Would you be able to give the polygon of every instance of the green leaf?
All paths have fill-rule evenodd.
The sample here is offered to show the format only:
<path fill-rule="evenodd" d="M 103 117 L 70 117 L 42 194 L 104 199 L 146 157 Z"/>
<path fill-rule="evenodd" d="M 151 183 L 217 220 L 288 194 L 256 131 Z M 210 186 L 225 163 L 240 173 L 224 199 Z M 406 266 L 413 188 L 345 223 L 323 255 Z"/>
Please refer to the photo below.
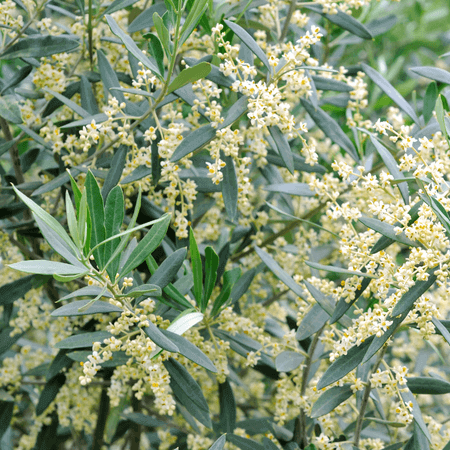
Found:
<path fill-rule="evenodd" d="M 143 329 L 144 331 L 151 340 L 160 347 L 170 352 L 179 352 L 178 346 L 170 339 L 164 334 L 161 331 L 156 325 L 149 321 L 149 326 Z"/>
<path fill-rule="evenodd" d="M 12 77 L 12 78 L 2 86 L 0 92 L 0 96 L 9 89 L 16 86 L 22 81 L 26 78 L 27 78 L 33 69 L 32 65 L 28 65 L 21 67 Z"/>
<path fill-rule="evenodd" d="M 317 303 L 310 309 L 301 322 L 297 330 L 296 335 L 296 339 L 300 341 L 304 340 L 311 336 L 319 330 L 320 330 L 330 317 L 330 315 Z"/>
<path fill-rule="evenodd" d="M 411 247 L 418 247 L 421 245 L 416 242 L 411 240 L 402 232 L 398 234 L 395 230 L 395 226 L 381 221 L 377 219 L 365 217 L 360 217 L 359 221 L 369 228 L 374 230 L 392 240 Z"/>
<path fill-rule="evenodd" d="M 79 235 L 78 231 L 78 227 L 75 210 L 71 200 L 70 195 L 68 191 L 66 191 L 66 212 L 68 225 L 71 236 L 77 248 L 81 251 L 83 247 Z"/>
<path fill-rule="evenodd" d="M 50 380 L 64 369 L 69 368 L 73 364 L 73 360 L 67 356 L 65 350 L 60 350 L 53 360 L 45 376 L 47 380 Z"/>
<path fill-rule="evenodd" d="M 423 106 L 423 115 L 425 124 L 427 124 L 432 117 L 438 95 L 438 91 L 436 82 L 431 82 L 428 86 L 425 94 Z"/>
<path fill-rule="evenodd" d="M 439 95 L 436 102 L 435 108 L 438 122 L 441 130 L 443 134 L 446 138 L 448 143 L 449 141 L 450 143 L 449 136 L 449 132 L 446 125 L 445 116 L 442 98 L 443 98 L 442 95 Z"/>
<path fill-rule="evenodd" d="M 217 129 L 213 128 L 209 123 L 191 132 L 187 137 L 183 139 L 179 146 L 175 150 L 171 158 L 171 162 L 176 162 L 185 156 L 203 147 L 216 137 Z M 248 107 L 247 106 L 248 101 L 246 96 L 243 96 L 231 106 L 225 115 L 225 121 L 217 128 L 220 130 L 232 124 L 247 111 Z"/>
<path fill-rule="evenodd" d="M 312 191 L 307 183 L 278 183 L 276 184 L 272 184 L 264 187 L 264 190 L 272 192 L 276 192 L 290 195 L 299 196 L 313 197 L 317 194 L 313 191 Z"/>
<path fill-rule="evenodd" d="M 148 41 L 148 50 L 150 54 L 156 61 L 160 73 L 163 78 L 165 73 L 164 62 L 164 51 L 161 43 L 159 39 L 154 33 L 149 33 L 144 36 Z"/>
<path fill-rule="evenodd" d="M 142 53 L 130 36 L 124 33 L 124 32 L 110 15 L 104 15 L 111 30 L 123 43 L 127 49 L 138 61 L 142 62 L 144 66 L 151 70 L 154 75 L 161 79 L 161 76 L 157 68 L 147 56 Z"/>
<path fill-rule="evenodd" d="M 13 327 L 7 326 L 0 331 L 0 355 L 2 355 L 13 345 L 22 337 L 22 334 L 16 334 L 13 336 L 11 336 L 11 332 L 15 329 Z"/>
<path fill-rule="evenodd" d="M 372 280 L 369 278 L 365 278 L 360 284 L 360 288 L 355 291 L 353 300 L 348 303 L 346 297 L 343 297 L 337 302 L 336 307 L 330 320 L 330 324 L 333 324 L 339 320 L 350 308 L 358 299 L 368 286 Z"/>
<path fill-rule="evenodd" d="M 351 92 L 354 88 L 343 82 L 330 78 L 326 78 L 321 76 L 317 76 L 313 75 L 312 78 L 315 84 L 316 89 L 324 91 L 329 90 L 343 92 Z"/>
<path fill-rule="evenodd" d="M 404 402 L 413 404 L 412 414 L 415 422 L 427 439 L 431 442 L 431 436 L 425 423 L 419 406 L 415 398 L 409 389 L 408 390 L 399 392 Z"/>
<path fill-rule="evenodd" d="M 229 434 L 225 435 L 227 436 L 227 441 L 230 442 L 238 447 L 242 450 L 264 450 L 264 447 L 262 445 L 251 439 L 246 438 L 236 435 L 227 433 Z"/>
<path fill-rule="evenodd" d="M 171 83 L 168 88 L 168 94 L 188 84 L 204 78 L 210 73 L 211 69 L 211 64 L 203 62 L 193 67 L 182 70 L 179 74 Z"/>
<path fill-rule="evenodd" d="M 101 419 L 104 426 L 104 440 L 107 444 L 111 444 L 118 428 L 121 416 L 124 410 L 130 403 L 129 396 L 125 395 L 121 396 L 119 404 L 117 406 L 110 408 L 110 403 L 108 395 L 106 389 L 102 389 L 100 405 L 99 406 L 99 412 L 101 415 Z M 99 442 L 101 442 L 100 447 L 103 446 L 103 439 Z"/>
<path fill-rule="evenodd" d="M 117 11 L 124 9 L 132 5 L 138 1 L 139 0 L 114 0 L 103 12 L 100 16 L 101 17 L 106 14 L 110 14 Z"/>
<path fill-rule="evenodd" d="M 115 186 L 109 193 L 106 199 L 105 210 L 105 238 L 110 238 L 119 233 L 124 219 L 124 201 L 122 189 L 118 186 Z M 117 238 L 104 244 L 103 249 L 105 262 L 109 261 L 113 253 L 120 244 L 120 238 Z M 107 272 L 111 281 L 115 283 L 120 261 L 119 255 L 107 268 Z M 110 170 L 114 170 L 112 166 Z"/>
<path fill-rule="evenodd" d="M 44 87 L 41 89 L 57 98 L 62 103 L 69 107 L 72 110 L 83 118 L 86 119 L 86 118 L 90 118 L 92 114 L 87 111 L 77 104 L 63 95 L 51 90 L 51 89 Z"/>
<path fill-rule="evenodd" d="M 110 94 L 112 95 L 109 91 L 110 88 L 116 87 L 120 88 L 120 84 L 117 76 L 111 65 L 102 50 L 98 49 L 97 54 L 98 65 L 106 99 L 108 99 Z M 122 92 L 118 91 L 114 91 L 114 95 L 120 103 L 125 102 L 125 98 Z M 67 125 L 74 126 L 80 126 L 86 124 L 82 121 L 78 121 Z M 96 122 L 99 122 L 95 117 Z M 108 118 L 105 116 L 105 120 Z"/>
<path fill-rule="evenodd" d="M 223 383 L 219 383 L 218 387 L 220 410 L 219 418 L 220 426 L 221 430 L 227 433 L 232 433 L 236 427 L 236 403 L 232 388 L 228 379 L 226 379 Z"/>
<path fill-rule="evenodd" d="M 27 273 L 47 275 L 59 274 L 64 275 L 74 275 L 78 274 L 80 275 L 84 272 L 80 267 L 64 263 L 42 260 L 29 260 L 12 264 L 8 267 Z"/>
<path fill-rule="evenodd" d="M 153 297 L 157 297 L 162 295 L 162 291 L 160 287 L 154 284 L 143 284 L 132 289 L 118 296 L 119 298 L 122 297 L 131 297 L 136 298 L 145 295 L 149 295 Z"/>
<path fill-rule="evenodd" d="M 367 65 L 363 63 L 361 65 L 362 69 L 371 80 L 390 98 L 419 126 L 421 125 L 419 119 L 416 114 L 414 110 L 409 104 L 391 84 L 390 82 L 386 80 L 383 76 L 374 69 Z"/>
<path fill-rule="evenodd" d="M 410 391 L 415 394 L 440 395 L 450 393 L 450 383 L 446 381 L 437 378 L 429 377 L 407 377 L 407 384 Z"/>
<path fill-rule="evenodd" d="M 380 156 L 388 169 L 391 175 L 396 179 L 404 178 L 404 174 L 398 169 L 398 165 L 394 158 L 391 154 L 377 139 L 370 135 L 370 140 L 375 147 Z M 406 182 L 402 182 L 397 185 L 399 189 L 405 204 L 409 204 L 409 196 L 408 185 Z"/>
<path fill-rule="evenodd" d="M 38 403 L 36 407 L 36 415 L 38 416 L 42 414 L 50 405 L 56 397 L 62 386 L 65 384 L 66 378 L 65 374 L 60 373 L 48 381 L 40 395 Z"/>
<path fill-rule="evenodd" d="M 450 333 L 441 321 L 440 322 L 437 318 L 434 318 L 433 317 L 432 322 L 435 326 L 440 332 L 448 344 L 450 345 Z"/>
<path fill-rule="evenodd" d="M 91 232 L 91 238 L 90 245 L 92 249 L 95 246 L 105 240 L 105 214 L 102 196 L 96 180 L 91 171 L 89 171 L 86 178 L 85 185 L 86 198 L 89 210 L 92 227 Z M 101 247 L 93 251 L 95 261 L 100 269 L 103 269 L 105 262 L 105 256 L 104 247 Z"/>
<path fill-rule="evenodd" d="M 317 389 L 321 389 L 341 379 L 363 362 L 363 359 L 375 336 L 371 336 L 363 341 L 359 346 L 355 345 L 348 350 L 346 354 L 342 355 L 330 365 L 317 384 Z"/>
<path fill-rule="evenodd" d="M 248 290 L 253 280 L 253 279 L 257 272 L 257 267 L 251 269 L 244 273 L 234 285 L 231 292 L 230 297 L 232 304 L 236 303 Z M 261 265 L 262 267 L 262 262 Z"/>
<path fill-rule="evenodd" d="M 77 297 L 86 296 L 90 296 L 97 297 L 101 293 L 103 297 L 112 298 L 113 298 L 113 296 L 110 292 L 106 291 L 105 292 L 103 287 L 97 286 L 87 286 L 85 287 L 77 290 L 69 293 L 69 294 L 59 299 L 58 302 L 59 302 L 73 298 Z"/>
<path fill-rule="evenodd" d="M 26 293 L 32 289 L 38 288 L 47 282 L 50 278 L 49 276 L 35 275 L 30 275 L 16 280 L 6 284 L 0 287 L 0 305 L 5 306 L 11 304 L 18 299 L 24 297 Z"/>
<path fill-rule="evenodd" d="M 290 275 L 288 275 L 274 259 L 267 253 L 261 249 L 255 245 L 255 250 L 258 255 L 276 277 L 281 281 L 299 297 L 304 297 L 304 292 L 300 285 L 297 284 Z"/>
<path fill-rule="evenodd" d="M 208 428 L 212 428 L 208 405 L 200 387 L 185 368 L 177 361 L 170 358 L 163 363 L 171 378 L 170 385 L 175 397 L 188 411 L 191 415 Z"/>
<path fill-rule="evenodd" d="M 170 35 L 168 30 L 164 23 L 164 22 L 160 15 L 156 12 L 154 12 L 152 18 L 153 16 L 153 22 L 155 27 L 157 31 L 158 36 L 163 46 L 167 56 L 170 57 L 172 54 L 172 49 L 173 45 L 170 39 Z M 164 15 L 165 16 L 166 12 Z"/>
<path fill-rule="evenodd" d="M 322 15 L 326 19 L 342 28 L 359 37 L 370 40 L 373 36 L 369 29 L 354 18 L 350 15 L 338 9 L 337 14 L 327 14 L 323 12 L 323 5 L 308 4 L 304 4 L 303 7 L 310 10 Z"/>
<path fill-rule="evenodd" d="M 251 35 L 240 26 L 228 20 L 224 20 L 225 24 L 239 37 L 242 41 L 260 60 L 266 67 L 270 73 L 273 73 L 273 68 L 270 64 L 266 55 L 256 42 Z"/>
<path fill-rule="evenodd" d="M 132 412 L 134 413 L 129 413 L 121 415 L 125 419 L 146 427 L 151 428 L 161 427 L 166 426 L 166 422 L 160 420 L 155 418 L 156 417 L 146 415 L 142 413 Z"/>
<path fill-rule="evenodd" d="M 433 269 L 428 272 L 428 278 L 426 281 L 418 280 L 415 283 L 401 298 L 397 303 L 391 313 L 391 317 L 395 317 L 403 314 L 410 311 L 414 307 L 414 302 L 420 298 L 434 283 L 438 277 L 433 273 L 438 269 Z"/>
<path fill-rule="evenodd" d="M 207 306 L 216 282 L 217 276 L 217 271 L 219 263 L 219 258 L 212 247 L 208 246 L 205 250 L 205 279 L 203 295 L 201 303 L 201 311 L 205 312 Z"/>
<path fill-rule="evenodd" d="M 9 122 L 15 124 L 21 124 L 23 121 L 21 115 L 20 109 L 19 109 L 17 97 L 13 95 L 0 96 L 0 116 L 7 120 Z"/>
<path fill-rule="evenodd" d="M 331 388 L 324 392 L 314 404 L 311 411 L 310 418 L 317 418 L 329 413 L 342 403 L 352 396 L 353 392 L 351 389 L 350 384 L 345 384 L 342 386 L 336 386 Z"/>
<path fill-rule="evenodd" d="M 10 60 L 16 58 L 38 58 L 60 53 L 69 52 L 75 49 L 79 46 L 79 41 L 72 36 L 67 36 L 63 35 L 55 36 L 34 34 L 21 39 L 6 51 L 0 55 L 0 59 L 6 59 Z"/>
<path fill-rule="evenodd" d="M 160 244 L 166 234 L 170 221 L 170 215 L 165 214 L 158 222 L 154 223 L 151 229 L 139 243 L 130 256 L 120 271 L 119 278 L 128 274 L 132 270 L 142 263 Z"/>
<path fill-rule="evenodd" d="M 414 438 L 414 447 L 421 450 L 430 450 L 430 443 L 419 425 L 416 420 L 414 423 L 414 430 L 413 434 Z"/>
<path fill-rule="evenodd" d="M 92 347 L 94 342 L 103 342 L 103 340 L 111 337 L 111 333 L 104 331 L 94 331 L 96 332 L 91 332 L 73 335 L 67 338 L 60 341 L 54 345 L 56 348 L 63 349 L 72 349 Z"/>
<path fill-rule="evenodd" d="M 274 141 L 277 148 L 278 152 L 281 157 L 283 161 L 285 166 L 289 171 L 292 175 L 294 172 L 294 163 L 292 151 L 286 137 L 277 126 L 268 127 L 270 134 Z"/>
<path fill-rule="evenodd" d="M 218 438 L 209 449 L 210 450 L 223 450 L 224 447 L 226 442 L 226 434 L 224 434 Z"/>
<path fill-rule="evenodd" d="M 124 310 L 105 301 L 97 301 L 90 306 L 86 309 L 82 309 L 92 301 L 90 300 L 79 300 L 63 306 L 57 309 L 51 313 L 51 317 L 59 317 L 76 316 L 96 314 L 100 313 L 107 314 L 115 312 L 120 313 Z"/>
<path fill-rule="evenodd" d="M 278 372 L 289 372 L 296 369 L 300 365 L 304 359 L 303 355 L 297 352 L 293 351 L 284 351 L 278 355 L 275 359 L 275 366 Z"/>
<path fill-rule="evenodd" d="M 213 308 L 211 312 L 211 317 L 217 314 L 223 306 L 227 304 L 231 294 L 233 287 L 239 278 L 241 273 L 240 267 L 225 271 L 223 279 L 224 279 L 222 289 L 220 293 L 216 299 L 215 299 Z"/>
<path fill-rule="evenodd" d="M 221 150 L 221 159 L 225 162 L 226 166 L 222 170 L 223 175 L 223 179 L 221 183 L 221 190 L 226 212 L 230 220 L 233 221 L 235 220 L 237 214 L 238 196 L 238 184 L 234 162 L 232 156 L 226 156 Z"/>
<path fill-rule="evenodd" d="M 301 103 L 319 128 L 323 131 L 325 135 L 338 145 L 352 157 L 356 161 L 360 161 L 355 147 L 349 138 L 340 127 L 336 120 L 329 116 L 326 112 L 319 108 L 315 109 L 311 102 L 301 98 Z"/>
<path fill-rule="evenodd" d="M 157 3 L 148 8 L 138 15 L 128 27 L 127 31 L 130 33 L 134 33 L 134 32 L 152 28 L 154 26 L 153 19 L 153 15 L 155 12 L 162 16 L 165 13 L 167 9 L 164 3 L 163 2 Z"/>
<path fill-rule="evenodd" d="M 76 246 L 70 238 L 67 233 L 58 221 L 39 206 L 32 200 L 27 197 L 13 186 L 12 186 L 15 192 L 18 196 L 32 211 L 36 216 L 44 222 L 66 243 L 73 251 L 75 255 L 79 254 L 78 250 Z"/>
<path fill-rule="evenodd" d="M 307 281 L 303 281 L 308 290 L 313 297 L 322 309 L 330 316 L 332 315 L 335 308 L 334 300 L 329 296 L 324 295 L 321 291 L 308 282 Z M 352 324 L 350 317 L 342 316 L 339 320 L 342 325 L 346 328 L 350 327 Z"/>
<path fill-rule="evenodd" d="M 208 0 L 198 0 L 193 2 L 193 4 L 184 22 L 180 32 L 180 39 L 179 46 L 183 45 L 183 44 L 191 34 L 192 32 L 199 22 L 207 6 Z"/>
<path fill-rule="evenodd" d="M 36 214 L 32 213 L 35 220 L 43 236 L 48 243 L 56 252 L 62 256 L 69 262 L 73 265 L 79 268 L 79 272 L 87 270 L 86 266 L 85 266 L 80 262 L 79 257 L 75 256 L 75 253 L 58 234 L 57 234 L 44 222 L 39 218 Z"/>
<path fill-rule="evenodd" d="M 306 264 L 311 267 L 316 269 L 344 275 L 352 276 L 367 277 L 365 278 L 377 279 L 378 277 L 377 275 L 373 275 L 366 273 L 357 271 L 353 271 L 346 269 L 338 267 L 319 264 L 320 263 L 316 263 L 309 261 L 305 261 Z"/>
<path fill-rule="evenodd" d="M 81 102 L 82 108 L 86 111 L 91 115 L 99 114 L 99 110 L 95 98 L 91 85 L 87 78 L 83 74 L 80 77 L 80 86 Z"/>
<path fill-rule="evenodd" d="M 421 67 L 417 67 L 409 68 L 409 70 L 416 74 L 426 78 L 428 78 L 444 84 L 450 84 L 450 73 L 446 70 L 435 67 L 429 66 L 423 66 Z"/>
<path fill-rule="evenodd" d="M 217 373 L 217 369 L 214 365 L 212 361 L 196 346 L 188 340 L 182 336 L 169 330 L 160 329 L 161 333 L 171 340 L 178 348 L 179 353 L 200 366 L 201 366 L 214 373 Z"/>
<path fill-rule="evenodd" d="M 264 450 L 278 450 L 278 448 L 269 438 L 265 437 L 263 438 Z M 305 450 L 315 450 L 317 449 L 308 448 L 311 446 L 307 446 Z"/>
<path fill-rule="evenodd" d="M 182 306 L 185 308 L 192 308 L 192 306 L 173 284 L 169 283 L 163 290 L 164 294 L 174 300 L 177 304 Z M 146 260 L 146 262 L 150 272 L 154 274 L 158 269 L 158 266 L 151 254 Z M 150 279 L 155 285 L 156 283 Z"/>
<path fill-rule="evenodd" d="M 200 255 L 193 230 L 191 228 L 189 233 L 190 251 L 194 284 L 194 296 L 196 300 L 198 306 L 201 307 L 202 305 L 203 278 L 203 270 L 202 263 Z"/>
<path fill-rule="evenodd" d="M 14 406 L 14 401 L 0 401 L 0 438 L 1 440 L 8 429 L 13 416 Z"/>
<path fill-rule="evenodd" d="M 162 289 L 169 285 L 176 276 L 184 261 L 186 257 L 187 252 L 186 248 L 182 248 L 177 250 L 169 255 L 152 275 L 148 283 L 154 284 L 158 286 Z"/>

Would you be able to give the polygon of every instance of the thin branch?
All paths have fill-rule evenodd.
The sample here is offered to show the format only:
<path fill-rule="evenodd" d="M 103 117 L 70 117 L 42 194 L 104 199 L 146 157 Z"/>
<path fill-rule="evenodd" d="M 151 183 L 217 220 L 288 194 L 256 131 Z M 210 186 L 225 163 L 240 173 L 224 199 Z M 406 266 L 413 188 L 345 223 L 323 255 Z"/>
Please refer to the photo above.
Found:
<path fill-rule="evenodd" d="M 296 8 L 297 4 L 297 0 L 291 0 L 289 8 L 284 24 L 282 32 L 280 36 L 279 41 L 282 42 L 284 41 L 287 35 L 289 29 L 289 25 L 293 14 Z"/>

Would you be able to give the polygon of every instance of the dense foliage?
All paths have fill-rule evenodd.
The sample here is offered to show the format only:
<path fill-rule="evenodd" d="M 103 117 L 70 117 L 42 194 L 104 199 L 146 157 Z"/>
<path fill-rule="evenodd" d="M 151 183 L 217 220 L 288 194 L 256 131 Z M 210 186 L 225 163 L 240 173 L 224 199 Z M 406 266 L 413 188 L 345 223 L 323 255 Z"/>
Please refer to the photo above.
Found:
<path fill-rule="evenodd" d="M 450 8 L 446 1 L 326 0 L 314 1 L 115 0 L 111 3 L 89 0 L 6 0 L 0 3 L 0 126 L 0 245 L 2 266 L 0 288 L 0 446 L 1 450 L 124 449 L 254 450 L 450 449 L 448 360 L 450 340 L 450 153 L 448 19 Z"/>

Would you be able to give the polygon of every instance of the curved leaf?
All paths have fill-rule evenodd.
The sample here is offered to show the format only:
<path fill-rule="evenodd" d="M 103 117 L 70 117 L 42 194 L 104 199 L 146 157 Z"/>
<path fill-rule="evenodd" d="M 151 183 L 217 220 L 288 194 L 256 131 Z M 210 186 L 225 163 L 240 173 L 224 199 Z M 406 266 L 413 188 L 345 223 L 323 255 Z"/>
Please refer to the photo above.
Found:
<path fill-rule="evenodd" d="M 92 301 L 90 300 L 79 300 L 63 306 L 57 309 L 51 313 L 51 317 L 74 316 L 96 314 L 100 313 L 107 314 L 115 312 L 120 314 L 124 310 L 105 301 L 97 301 L 88 308 L 83 310 L 83 308 Z"/>
<path fill-rule="evenodd" d="M 289 372 L 297 368 L 301 364 L 304 359 L 304 356 L 297 352 L 293 351 L 284 351 L 278 355 L 275 360 L 275 365 L 276 369 L 280 372 Z"/>
<path fill-rule="evenodd" d="M 69 264 L 51 261 L 39 260 L 29 260 L 12 264 L 8 267 L 27 273 L 49 275 L 57 274 L 64 275 L 74 275 L 78 274 L 80 275 L 85 272 L 80 267 Z"/>
<path fill-rule="evenodd" d="M 66 349 L 74 349 L 81 348 L 92 347 L 94 342 L 103 342 L 103 340 L 111 337 L 111 333 L 104 331 L 97 331 L 95 332 L 91 332 L 73 335 L 55 344 L 55 348 Z"/>
<path fill-rule="evenodd" d="M 435 67 L 425 66 L 417 67 L 409 68 L 410 71 L 421 76 L 446 84 L 450 84 L 450 72 L 446 71 L 446 70 Z"/>
<path fill-rule="evenodd" d="M 329 116 L 326 112 L 319 108 L 315 109 L 312 103 L 305 99 L 301 99 L 301 103 L 319 128 L 325 133 L 325 135 L 347 152 L 355 161 L 360 161 L 355 147 L 349 138 L 340 127 L 336 120 Z"/>
<path fill-rule="evenodd" d="M 273 192 L 277 192 L 287 194 L 298 196 L 302 196 L 311 197 L 316 195 L 316 192 L 312 191 L 307 183 L 280 183 L 278 184 L 272 184 L 265 187 L 264 186 L 264 190 Z"/>
<path fill-rule="evenodd" d="M 329 413 L 342 403 L 352 396 L 353 392 L 349 384 L 346 384 L 342 386 L 336 386 L 331 388 L 324 392 L 314 404 L 312 408 L 310 418 L 317 418 Z"/>
<path fill-rule="evenodd" d="M 211 72 L 211 64 L 204 62 L 186 69 L 182 70 L 179 74 L 171 83 L 168 88 L 167 93 L 170 93 L 190 83 L 192 83 L 204 78 Z"/>
<path fill-rule="evenodd" d="M 160 347 L 170 352 L 179 352 L 178 346 L 170 339 L 164 335 L 161 331 L 156 325 L 149 321 L 149 326 L 143 329 L 150 339 L 156 344 Z"/>
<path fill-rule="evenodd" d="M 278 152 L 281 157 L 283 161 L 285 166 L 290 172 L 292 175 L 294 172 L 294 165 L 293 154 L 289 144 L 286 137 L 277 126 L 272 126 L 268 128 L 270 133 L 277 148 Z"/>
<path fill-rule="evenodd" d="M 414 110 L 409 104 L 399 93 L 392 85 L 389 81 L 388 81 L 378 72 L 374 69 L 367 65 L 363 63 L 361 65 L 362 69 L 371 80 L 390 98 L 418 125 L 421 125 L 420 121 L 416 114 Z"/>

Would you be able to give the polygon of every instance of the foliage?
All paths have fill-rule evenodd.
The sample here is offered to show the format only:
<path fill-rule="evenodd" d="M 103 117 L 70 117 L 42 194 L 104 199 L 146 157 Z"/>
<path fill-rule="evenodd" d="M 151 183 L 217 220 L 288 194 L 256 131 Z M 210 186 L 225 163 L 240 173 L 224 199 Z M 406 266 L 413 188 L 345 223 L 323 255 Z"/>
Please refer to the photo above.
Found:
<path fill-rule="evenodd" d="M 116 0 L 112 2 L 8 0 L 1 3 L 0 88 L 1 263 L 0 312 L 0 448 L 25 450 L 150 448 L 198 450 L 273 449 L 448 449 L 450 441 L 447 368 L 450 340 L 449 274 L 450 204 L 449 198 L 450 140 L 447 1 L 321 0 L 316 2 L 177 0 Z"/>

